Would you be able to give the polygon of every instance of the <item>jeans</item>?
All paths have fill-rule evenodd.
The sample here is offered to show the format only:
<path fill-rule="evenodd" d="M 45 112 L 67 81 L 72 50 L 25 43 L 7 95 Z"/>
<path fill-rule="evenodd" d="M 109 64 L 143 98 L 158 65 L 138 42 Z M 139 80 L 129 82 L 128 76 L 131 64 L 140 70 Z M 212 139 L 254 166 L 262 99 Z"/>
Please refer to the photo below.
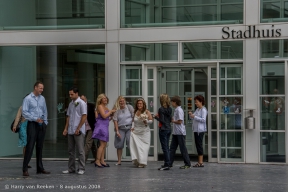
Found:
<path fill-rule="evenodd" d="M 170 165 L 170 161 L 169 146 L 169 140 L 171 133 L 171 131 L 169 130 L 163 130 L 159 129 L 159 137 L 160 141 L 164 156 L 164 167 L 168 167 Z"/>
<path fill-rule="evenodd" d="M 43 146 L 46 130 L 46 125 L 44 122 L 41 127 L 37 122 L 28 121 L 27 128 L 27 142 L 25 154 L 23 162 L 23 172 L 24 172 L 28 170 L 28 165 L 30 161 L 33 154 L 33 150 L 36 142 L 36 156 L 37 172 L 40 172 L 44 170 L 43 164 L 42 161 L 42 152 Z"/>
<path fill-rule="evenodd" d="M 170 147 L 170 166 L 172 166 L 174 161 L 174 157 L 179 144 L 180 149 L 184 162 L 186 166 L 191 166 L 191 164 L 188 153 L 185 142 L 186 142 L 185 139 L 186 136 L 184 135 L 172 135 L 172 139 Z"/>

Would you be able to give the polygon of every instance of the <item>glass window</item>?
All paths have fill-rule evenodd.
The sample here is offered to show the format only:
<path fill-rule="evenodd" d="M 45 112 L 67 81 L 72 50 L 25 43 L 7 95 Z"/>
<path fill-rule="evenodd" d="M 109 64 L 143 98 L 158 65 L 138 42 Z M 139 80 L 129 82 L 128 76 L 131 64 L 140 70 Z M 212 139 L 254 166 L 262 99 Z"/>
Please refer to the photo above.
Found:
<path fill-rule="evenodd" d="M 242 146 L 243 140 L 243 133 L 241 132 L 220 132 L 220 137 L 221 161 L 227 161 L 227 159 L 239 159 L 241 162 L 243 159 L 243 150 Z"/>
<path fill-rule="evenodd" d="M 223 42 L 218 41 L 220 42 L 189 42 L 183 43 L 183 56 L 184 60 L 205 59 L 205 60 L 214 59 L 243 59 L 243 41 L 229 41 Z"/>
<path fill-rule="evenodd" d="M 280 39 L 276 40 L 261 40 L 261 54 L 260 52 L 261 58 L 287 58 L 288 56 L 288 40 L 286 39 Z"/>
<path fill-rule="evenodd" d="M 243 41 L 222 41 L 221 44 L 221 59 L 242 59 L 243 57 Z"/>
<path fill-rule="evenodd" d="M 262 85 L 261 88 L 261 94 L 267 95 L 274 94 L 274 95 L 285 94 L 285 69 L 284 62 L 262 62 L 261 65 L 261 81 L 260 81 Z"/>
<path fill-rule="evenodd" d="M 184 60 L 199 59 L 217 59 L 217 42 L 186 42 L 188 43 L 183 43 L 183 48 Z"/>
<path fill-rule="evenodd" d="M 242 129 L 243 127 L 242 119 L 243 109 L 242 105 L 243 101 L 242 97 L 221 97 L 220 100 L 220 106 L 221 104 L 220 113 L 220 129 L 224 129 L 228 130 L 235 129 Z"/>
<path fill-rule="evenodd" d="M 212 112 L 216 113 L 217 111 L 217 101 L 216 97 L 212 97 L 211 100 L 211 112 Z M 216 120 L 216 118 L 211 118 L 214 119 Z"/>
<path fill-rule="evenodd" d="M 211 80 L 211 95 L 216 95 L 217 93 L 217 85 L 216 80 Z"/>
<path fill-rule="evenodd" d="M 225 64 L 221 64 L 220 77 L 220 94 L 223 95 L 241 95 L 242 93 L 242 75 L 243 77 L 242 70 L 242 63 L 241 65 L 237 64 L 229 65 Z"/>
<path fill-rule="evenodd" d="M 148 44 L 129 44 L 121 45 L 121 49 L 122 55 L 124 55 L 125 56 L 121 58 L 121 61 L 178 61 L 178 43 L 152 43 Z"/>
<path fill-rule="evenodd" d="M 43 0 L 16 0 L 10 1 L 4 0 L 0 0 L 0 10 L 1 14 L 0 19 L 0 29 L 5 30 L 31 30 L 62 29 L 105 28 L 105 0 L 63 0 L 59 1 Z"/>
<path fill-rule="evenodd" d="M 217 147 L 217 132 L 216 131 L 212 131 L 211 134 L 211 146 L 213 147 Z"/>
<path fill-rule="evenodd" d="M 280 51 L 281 47 L 280 46 L 280 41 L 278 40 L 264 40 L 259 42 L 261 42 L 261 58 L 276 58 L 280 57 Z"/>
<path fill-rule="evenodd" d="M 261 97 L 260 102 L 261 109 L 260 118 L 260 126 L 261 130 L 285 130 L 285 97 L 283 96 L 284 97 L 278 96 L 280 97 Z"/>
<path fill-rule="evenodd" d="M 285 163 L 286 162 L 285 143 L 285 133 L 283 132 L 264 132 L 260 133 L 260 161 L 263 162 L 281 162 Z"/>
<path fill-rule="evenodd" d="M 288 40 L 286 39 L 285 38 L 283 45 L 284 43 L 284 52 L 283 57 L 288 57 Z M 287 9 L 288 9 L 288 8 L 287 7 Z"/>
<path fill-rule="evenodd" d="M 287 10 L 288 6 L 288 1 L 286 0 L 261 0 L 261 23 L 274 22 L 287 22 L 288 20 L 288 14 Z"/>
<path fill-rule="evenodd" d="M 261 130 L 285 130 L 285 69 L 284 62 L 261 62 L 261 88 L 260 92 L 262 96 L 260 98 L 260 104 L 261 108 L 260 119 Z"/>
<path fill-rule="evenodd" d="M 211 78 L 217 78 L 217 69 L 215 68 L 211 68 Z"/>
<path fill-rule="evenodd" d="M 129 65 L 121 65 L 121 87 L 120 85 L 121 91 L 121 95 L 125 96 L 129 96 L 129 98 L 132 96 L 137 97 L 138 95 L 138 97 L 142 95 L 142 72 L 141 65 L 137 65 L 133 66 Z M 129 103 L 133 103 L 133 101 L 129 99 L 127 100 L 127 99 L 125 100 Z"/>
<path fill-rule="evenodd" d="M 80 93 L 86 95 L 89 103 L 95 103 L 97 96 L 101 93 L 105 93 L 105 45 L 69 45 L 65 46 L 24 46 L 18 47 L 14 46 L 8 47 L 0 47 L 0 98 L 2 98 L 2 102 L 0 102 L 0 128 L 4 135 L 11 135 L 8 137 L 2 137 L 0 144 L 10 146 L 0 151 L 0 157 L 17 157 L 22 158 L 22 148 L 18 146 L 18 136 L 13 136 L 8 132 L 8 128 L 15 117 L 19 107 L 22 105 L 23 98 L 26 94 L 31 92 L 34 84 L 38 79 L 44 83 L 44 90 L 42 94 L 45 98 L 48 112 L 48 125 L 43 150 L 43 158 L 67 158 L 67 139 L 64 139 L 62 133 L 65 125 L 66 113 L 69 104 L 71 100 L 69 96 L 69 89 L 74 86 L 79 88 Z"/>
<path fill-rule="evenodd" d="M 237 24 L 239 23 L 243 23 L 243 0 L 224 1 L 222 0 L 189 0 L 191 1 L 183 0 L 172 1 L 160 0 L 139 0 L 135 1 L 127 0 L 121 0 L 121 28 L 146 27 L 157 27 L 180 26 L 203 25 Z"/>

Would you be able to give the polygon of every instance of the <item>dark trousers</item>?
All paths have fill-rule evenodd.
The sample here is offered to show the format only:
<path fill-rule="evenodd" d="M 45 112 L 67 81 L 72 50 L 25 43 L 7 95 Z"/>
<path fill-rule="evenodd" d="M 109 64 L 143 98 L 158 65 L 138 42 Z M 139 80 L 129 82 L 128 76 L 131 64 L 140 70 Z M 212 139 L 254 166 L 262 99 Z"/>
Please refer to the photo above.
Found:
<path fill-rule="evenodd" d="M 169 130 L 163 130 L 159 129 L 159 137 L 162 149 L 164 156 L 164 167 L 168 167 L 170 165 L 170 161 L 169 146 L 169 140 L 171 133 L 171 131 Z"/>
<path fill-rule="evenodd" d="M 93 138 L 92 137 L 93 132 L 92 130 L 88 130 L 86 131 L 85 140 L 85 162 L 87 161 L 89 154 L 90 148 L 92 153 L 92 154 L 96 162 L 96 157 L 97 149 Z"/>
<path fill-rule="evenodd" d="M 199 132 L 201 133 L 194 132 L 194 138 L 197 151 L 198 155 L 203 155 L 203 140 L 204 132 Z"/>
<path fill-rule="evenodd" d="M 172 166 L 174 161 L 174 157 L 179 144 L 181 154 L 183 158 L 185 165 L 190 166 L 191 166 L 191 164 L 188 153 L 186 146 L 186 142 L 185 140 L 186 136 L 184 135 L 172 135 L 172 139 L 170 147 L 170 165 Z"/>
<path fill-rule="evenodd" d="M 43 146 L 46 130 L 47 127 L 45 123 L 41 124 L 43 125 L 41 126 L 36 122 L 28 121 L 27 128 L 27 142 L 24 159 L 23 164 L 23 169 L 22 167 L 23 172 L 27 171 L 28 169 L 28 165 L 30 161 L 33 154 L 34 147 L 36 141 L 36 158 L 37 172 L 40 172 L 44 170 L 44 169 L 42 161 L 42 152 Z"/>

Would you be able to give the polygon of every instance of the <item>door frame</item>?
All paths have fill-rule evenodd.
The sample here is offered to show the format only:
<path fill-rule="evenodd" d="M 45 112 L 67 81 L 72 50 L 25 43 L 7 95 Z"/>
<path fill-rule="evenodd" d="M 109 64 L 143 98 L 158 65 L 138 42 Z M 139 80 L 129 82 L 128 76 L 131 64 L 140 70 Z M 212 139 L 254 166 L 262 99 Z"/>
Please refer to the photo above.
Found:
<path fill-rule="evenodd" d="M 153 97 L 155 105 L 153 111 L 151 111 L 152 114 L 156 114 L 159 107 L 157 101 L 159 96 L 158 89 L 158 84 L 157 71 L 159 67 L 163 67 L 168 68 L 170 67 L 188 68 L 207 67 L 208 78 L 207 79 L 208 90 L 207 91 L 207 100 L 206 98 L 207 104 L 206 106 L 209 112 L 210 108 L 209 103 L 211 103 L 211 68 L 217 68 L 216 73 L 217 81 L 216 79 L 217 93 L 217 97 L 219 97 L 219 62 L 198 62 L 192 63 L 194 62 L 182 64 L 178 63 L 153 62 L 149 62 L 141 63 L 142 67 L 142 89 L 145 91 L 142 91 L 142 97 L 148 102 L 148 76 L 147 78 L 148 73 L 148 69 L 153 69 L 153 79 L 154 83 L 153 90 Z M 219 129 L 217 129 L 217 158 L 212 158 L 211 149 L 211 114 L 208 113 L 208 153 L 208 162 L 218 162 L 219 154 Z M 158 125 L 157 121 L 153 121 L 154 133 L 153 138 L 154 146 L 153 144 L 154 150 L 154 156 L 147 157 L 149 161 L 158 161 Z M 219 119 L 219 114 L 217 108 L 217 119 Z M 217 98 L 217 102 L 216 106 L 219 107 L 219 102 Z"/>

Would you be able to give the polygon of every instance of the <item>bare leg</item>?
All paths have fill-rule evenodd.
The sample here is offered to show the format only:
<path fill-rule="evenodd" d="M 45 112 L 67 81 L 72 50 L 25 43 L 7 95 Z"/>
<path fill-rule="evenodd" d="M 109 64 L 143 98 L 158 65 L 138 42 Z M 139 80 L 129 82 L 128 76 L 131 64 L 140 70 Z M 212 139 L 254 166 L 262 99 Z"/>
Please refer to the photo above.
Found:
<path fill-rule="evenodd" d="M 121 164 L 122 153 L 123 149 L 119 148 L 121 149 L 117 149 L 117 152 L 118 162 L 116 163 Z"/>
<path fill-rule="evenodd" d="M 106 142 L 102 141 L 100 141 L 100 145 L 97 151 L 96 158 L 97 156 L 95 163 L 96 164 L 99 166 L 101 166 L 100 160 L 102 159 L 102 154 L 104 150 L 105 153 Z"/>
<path fill-rule="evenodd" d="M 203 164 L 203 155 L 199 155 L 198 158 L 198 162 L 199 164 Z"/>
<path fill-rule="evenodd" d="M 101 161 L 100 159 L 101 163 L 101 164 L 106 165 L 106 163 L 104 161 L 105 154 L 107 142 L 103 142 L 103 147 L 104 145 L 103 150 L 101 156 Z M 101 145 L 102 145 L 102 144 L 101 143 Z"/>

